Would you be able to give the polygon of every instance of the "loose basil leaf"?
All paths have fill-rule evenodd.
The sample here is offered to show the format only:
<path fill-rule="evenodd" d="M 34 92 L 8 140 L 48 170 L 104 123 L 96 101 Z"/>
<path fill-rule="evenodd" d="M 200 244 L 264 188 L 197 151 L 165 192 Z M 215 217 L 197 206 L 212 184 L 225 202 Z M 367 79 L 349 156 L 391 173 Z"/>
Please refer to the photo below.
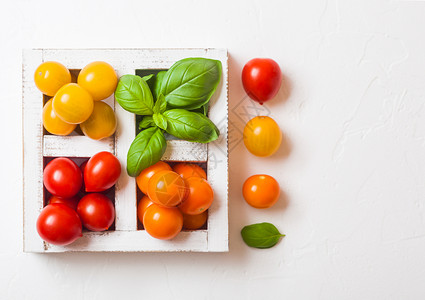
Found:
<path fill-rule="evenodd" d="M 161 158 L 165 151 L 167 143 L 162 132 L 159 128 L 155 127 L 151 127 L 140 132 L 136 137 L 130 146 L 127 156 L 127 172 L 129 176 L 135 177 L 139 175 L 141 171 L 150 166 L 158 162 Z"/>
<path fill-rule="evenodd" d="M 166 110 L 167 102 L 165 101 L 165 97 L 161 94 L 160 93 L 155 103 L 153 110 L 154 113 L 162 113 Z"/>
<path fill-rule="evenodd" d="M 120 78 L 117 87 L 115 91 L 115 97 L 120 106 L 126 110 L 133 113 L 140 115 L 149 115 L 153 114 L 153 106 L 154 106 L 152 94 L 146 82 L 140 77 L 136 75 L 125 75 Z"/>
<path fill-rule="evenodd" d="M 163 115 L 155 113 L 154 115 L 153 113 L 153 120 L 155 124 L 155 125 L 164 130 L 168 129 L 167 128 L 167 121 L 164 117 Z"/>
<path fill-rule="evenodd" d="M 144 116 L 142 120 L 139 123 L 139 130 L 154 126 L 155 126 L 155 123 L 152 116 Z"/>
<path fill-rule="evenodd" d="M 199 108 L 209 101 L 212 95 L 215 91 L 220 80 L 222 71 L 222 66 L 220 61 L 216 60 L 201 58 L 187 58 L 176 62 L 165 74 L 162 80 L 160 92 L 164 95 L 166 100 L 170 107 L 179 108 L 192 109 Z"/>
<path fill-rule="evenodd" d="M 157 99 L 160 93 L 160 91 L 162 80 L 166 73 L 166 71 L 162 71 L 158 72 L 155 78 L 155 80 L 153 86 L 152 88 L 151 86 L 151 90 L 155 98 L 156 99 Z"/>
<path fill-rule="evenodd" d="M 270 248 L 276 245 L 280 239 L 286 235 L 280 233 L 274 225 L 270 223 L 265 222 L 263 223 L 259 223 L 246 226 L 241 230 L 241 234 L 244 241 L 248 246 L 261 249 Z"/>
<path fill-rule="evenodd" d="M 199 113 L 193 112 L 188 111 L 183 109 L 172 109 L 164 112 L 163 115 L 167 121 L 167 127 L 166 132 L 178 138 L 193 142 L 206 143 L 213 141 L 217 139 L 219 135 L 219 131 L 212 121 L 205 116 Z"/>

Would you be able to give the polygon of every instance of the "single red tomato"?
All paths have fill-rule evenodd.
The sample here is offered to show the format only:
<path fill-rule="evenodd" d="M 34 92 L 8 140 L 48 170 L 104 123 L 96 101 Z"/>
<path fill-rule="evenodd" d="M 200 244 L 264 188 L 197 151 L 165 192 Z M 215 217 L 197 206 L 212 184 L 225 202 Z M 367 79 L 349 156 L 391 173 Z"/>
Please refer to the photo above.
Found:
<path fill-rule="evenodd" d="M 117 181 L 121 173 L 121 165 L 118 159 L 114 155 L 109 152 L 104 151 L 96 154 L 89 159 L 84 169 L 84 178 L 85 188 L 86 192 L 99 192 L 104 191 L 112 187 Z"/>
<path fill-rule="evenodd" d="M 273 98 L 278 92 L 280 88 L 282 80 L 282 75 L 280 67 L 274 60 L 267 58 L 254 58 L 246 63 L 242 72 L 242 82 L 245 90 L 249 97 L 261 104 Z"/>
<path fill-rule="evenodd" d="M 46 206 L 39 215 L 36 226 L 38 233 L 43 240 L 54 245 L 67 245 L 73 242 L 77 239 L 82 236 L 82 225 L 79 217 L 77 213 L 66 205 L 59 203 L 54 203 Z"/>
<path fill-rule="evenodd" d="M 102 194 L 98 193 L 92 193 L 83 197 L 78 204 L 77 211 L 85 228 L 92 231 L 102 231 L 106 230 L 111 226 L 114 221 L 115 217 L 115 211 L 114 206 L 111 200 L 106 196 Z"/>
<path fill-rule="evenodd" d="M 50 163 L 48 163 L 44 170 L 43 179 L 44 185 L 49 192 L 53 195 L 64 198 L 70 198 L 76 195 L 80 189 L 82 185 L 82 174 L 80 168 L 70 159 L 63 157 L 53 159 Z"/>
<path fill-rule="evenodd" d="M 79 197 L 77 196 L 75 196 L 71 198 L 63 198 L 55 196 L 51 196 L 48 202 L 48 204 L 59 203 L 64 204 L 71 208 L 75 211 L 77 210 L 77 206 L 79 201 Z"/>

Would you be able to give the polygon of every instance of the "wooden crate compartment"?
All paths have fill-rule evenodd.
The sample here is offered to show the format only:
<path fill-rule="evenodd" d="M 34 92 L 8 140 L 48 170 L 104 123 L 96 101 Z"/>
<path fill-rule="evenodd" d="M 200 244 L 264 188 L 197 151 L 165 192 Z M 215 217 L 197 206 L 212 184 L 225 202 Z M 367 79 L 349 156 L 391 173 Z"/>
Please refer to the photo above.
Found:
<path fill-rule="evenodd" d="M 36 49 L 23 51 L 23 127 L 24 151 L 24 252 L 109 251 L 132 252 L 181 251 L 214 252 L 228 251 L 228 191 L 227 118 L 228 114 L 227 91 L 227 51 L 223 49 Z M 125 170 L 127 151 L 136 134 L 136 116 L 124 110 L 117 104 L 112 96 L 105 101 L 115 109 L 118 120 L 118 126 L 115 135 L 101 141 L 94 141 L 75 131 L 69 136 L 57 136 L 46 133 L 42 124 L 42 109 L 46 99 L 36 88 L 33 79 L 34 72 L 38 65 L 45 61 L 59 61 L 71 70 L 74 78 L 78 75 L 79 70 L 90 62 L 101 60 L 111 64 L 119 76 L 168 69 L 174 62 L 187 57 L 204 57 L 221 60 L 223 67 L 222 80 L 211 101 L 209 117 L 220 129 L 220 138 L 209 144 L 201 144 L 178 140 L 167 140 L 167 150 L 162 159 L 169 162 L 188 161 L 199 163 L 205 167 L 209 182 L 214 189 L 215 199 L 209 210 L 207 225 L 203 229 L 192 231 L 182 231 L 174 240 L 164 241 L 155 239 L 141 229 L 137 219 L 137 202 L 139 198 L 134 178 L 127 176 Z M 46 196 L 42 181 L 44 160 L 56 157 L 87 158 L 101 151 L 108 151 L 116 155 L 122 164 L 122 174 L 115 187 L 114 196 L 116 215 L 113 229 L 105 232 L 93 232 L 85 231 L 82 238 L 67 246 L 57 246 L 46 243 L 38 236 L 35 225 L 38 216 L 43 207 Z"/>

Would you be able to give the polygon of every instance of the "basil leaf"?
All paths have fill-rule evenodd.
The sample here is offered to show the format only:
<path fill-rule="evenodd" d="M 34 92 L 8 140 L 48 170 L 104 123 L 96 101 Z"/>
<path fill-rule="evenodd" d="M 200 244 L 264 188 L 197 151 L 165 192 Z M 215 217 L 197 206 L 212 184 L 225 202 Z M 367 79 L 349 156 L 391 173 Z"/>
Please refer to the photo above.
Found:
<path fill-rule="evenodd" d="M 276 245 L 280 239 L 286 235 L 280 233 L 274 225 L 270 223 L 265 222 L 263 223 L 259 223 L 246 226 L 241 230 L 241 234 L 244 241 L 248 246 L 261 249 L 270 248 Z"/>
<path fill-rule="evenodd" d="M 150 75 L 143 76 L 142 79 L 149 85 L 150 80 L 155 76 L 154 74 L 150 74 Z"/>
<path fill-rule="evenodd" d="M 183 109 L 172 109 L 164 112 L 163 115 L 167 121 L 167 133 L 171 134 L 176 137 L 182 139 L 193 142 L 206 143 L 213 141 L 217 139 L 219 135 L 219 131 L 212 121 L 205 116 L 199 113 L 193 112 L 188 111 Z"/>
<path fill-rule="evenodd" d="M 125 75 L 120 78 L 117 87 L 115 91 L 115 97 L 120 106 L 126 110 L 133 113 L 141 115 L 149 115 L 153 114 L 153 106 L 154 106 L 152 94 L 146 82 L 140 77 L 136 75 Z"/>
<path fill-rule="evenodd" d="M 152 116 L 144 116 L 142 120 L 139 123 L 139 130 L 141 130 L 150 127 L 155 126 L 155 123 Z"/>
<path fill-rule="evenodd" d="M 127 172 L 130 176 L 135 177 L 139 175 L 142 170 L 158 162 L 161 158 L 165 151 L 167 144 L 161 129 L 155 127 L 151 127 L 140 132 L 136 137 L 130 146 L 127 156 Z"/>
<path fill-rule="evenodd" d="M 222 66 L 220 61 L 216 60 L 201 58 L 187 58 L 176 62 L 165 74 L 162 80 L 160 92 L 164 95 L 166 100 L 170 107 L 178 108 L 193 109 L 200 107 L 209 101 L 213 93 L 214 93 L 221 78 Z"/>
<path fill-rule="evenodd" d="M 155 98 L 156 99 L 157 99 L 159 94 L 160 94 L 160 91 L 162 80 L 165 75 L 167 71 L 161 71 L 159 72 L 158 72 L 155 78 L 155 82 L 153 83 L 153 87 L 151 87 L 151 90 Z"/>
<path fill-rule="evenodd" d="M 164 117 L 163 115 L 155 113 L 153 116 L 153 120 L 155 124 L 155 125 L 164 130 L 168 129 L 167 128 L 167 121 Z"/>
<path fill-rule="evenodd" d="M 165 97 L 161 94 L 159 94 L 159 95 L 156 102 L 155 103 L 153 110 L 154 113 L 162 113 L 166 110 L 167 102 L 165 101 Z"/>

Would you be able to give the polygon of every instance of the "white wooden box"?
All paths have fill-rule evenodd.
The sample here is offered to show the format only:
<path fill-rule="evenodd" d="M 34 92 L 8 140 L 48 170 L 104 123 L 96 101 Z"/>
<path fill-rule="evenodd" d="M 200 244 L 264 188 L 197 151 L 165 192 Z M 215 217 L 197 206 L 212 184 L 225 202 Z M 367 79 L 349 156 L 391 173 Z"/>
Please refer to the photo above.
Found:
<path fill-rule="evenodd" d="M 24 178 L 23 186 L 24 216 L 24 252 L 65 252 L 69 251 L 108 252 L 165 252 L 184 251 L 207 252 L 228 252 L 228 93 L 227 50 L 223 49 L 32 49 L 23 51 L 23 108 Z M 215 195 L 213 203 L 209 210 L 207 230 L 182 231 L 176 238 L 169 241 L 158 240 L 150 236 L 143 230 L 138 230 L 137 221 L 137 189 L 134 178 L 129 177 L 125 171 L 127 151 L 136 134 L 136 120 L 135 115 L 124 110 L 115 102 L 112 95 L 107 101 L 115 110 L 118 120 L 118 127 L 114 136 L 100 141 L 95 141 L 81 135 L 73 135 L 64 137 L 45 134 L 42 122 L 43 95 L 36 87 L 33 80 L 34 72 L 38 65 L 46 61 L 59 61 L 71 70 L 79 70 L 92 61 L 105 61 L 111 64 L 119 76 L 127 74 L 135 74 L 136 70 L 167 69 L 175 62 L 186 57 L 202 57 L 220 60 L 223 67 L 222 80 L 210 103 L 209 118 L 216 124 L 220 131 L 220 139 L 208 144 L 200 144 L 177 140 L 169 140 L 167 150 L 162 160 L 167 161 L 193 161 L 206 163 L 208 180 L 214 190 Z M 36 230 L 36 220 L 44 205 L 43 168 L 45 159 L 62 156 L 73 158 L 83 157 L 87 158 L 100 151 L 108 151 L 116 155 L 122 164 L 122 174 L 115 188 L 115 207 L 116 211 L 115 230 L 103 232 L 84 232 L 82 237 L 68 246 L 57 246 L 44 242 L 39 236 Z"/>

